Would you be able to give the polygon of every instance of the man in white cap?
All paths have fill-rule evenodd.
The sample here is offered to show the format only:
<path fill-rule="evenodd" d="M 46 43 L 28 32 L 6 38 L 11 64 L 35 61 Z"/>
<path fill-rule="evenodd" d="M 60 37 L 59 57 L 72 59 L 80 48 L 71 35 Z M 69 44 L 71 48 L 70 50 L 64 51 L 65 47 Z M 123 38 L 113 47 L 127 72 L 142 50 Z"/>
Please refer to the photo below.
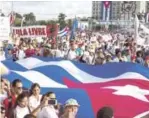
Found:
<path fill-rule="evenodd" d="M 76 118 L 76 117 L 78 110 L 79 106 L 80 106 L 76 100 L 71 98 L 72 99 L 68 99 L 65 103 L 64 110 L 64 114 L 60 117 L 63 118 Z"/>

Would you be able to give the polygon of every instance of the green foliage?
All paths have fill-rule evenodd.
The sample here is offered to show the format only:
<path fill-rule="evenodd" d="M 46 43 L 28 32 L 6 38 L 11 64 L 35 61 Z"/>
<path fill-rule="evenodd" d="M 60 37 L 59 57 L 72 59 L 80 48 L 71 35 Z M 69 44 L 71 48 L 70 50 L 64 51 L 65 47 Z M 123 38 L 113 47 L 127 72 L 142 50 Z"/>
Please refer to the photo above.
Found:
<path fill-rule="evenodd" d="M 17 18 L 15 18 L 14 25 L 15 26 L 21 26 L 21 19 Z"/>
<path fill-rule="evenodd" d="M 85 17 L 80 20 L 81 21 L 88 21 L 88 18 Z"/>
<path fill-rule="evenodd" d="M 52 20 L 48 20 L 47 23 L 47 25 L 52 24 L 57 24 L 57 21 Z"/>
<path fill-rule="evenodd" d="M 1 16 L 4 17 L 5 16 L 4 13 L 1 13 Z"/>
<path fill-rule="evenodd" d="M 61 12 L 58 16 L 58 22 L 60 25 L 60 30 L 64 28 L 66 26 L 66 22 L 65 21 L 66 15 L 62 13 Z"/>
<path fill-rule="evenodd" d="M 109 25 L 109 30 L 117 29 L 119 27 L 116 25 Z"/>
<path fill-rule="evenodd" d="M 23 17 L 25 17 L 25 24 L 28 25 L 34 25 L 36 21 L 36 17 L 35 16 L 32 12 L 28 14 L 24 14 Z"/>
<path fill-rule="evenodd" d="M 40 21 L 36 21 L 36 25 L 47 25 L 47 22 L 44 20 L 38 20 Z"/>
<path fill-rule="evenodd" d="M 21 19 L 22 19 L 22 15 L 18 13 L 15 13 L 15 17 Z"/>

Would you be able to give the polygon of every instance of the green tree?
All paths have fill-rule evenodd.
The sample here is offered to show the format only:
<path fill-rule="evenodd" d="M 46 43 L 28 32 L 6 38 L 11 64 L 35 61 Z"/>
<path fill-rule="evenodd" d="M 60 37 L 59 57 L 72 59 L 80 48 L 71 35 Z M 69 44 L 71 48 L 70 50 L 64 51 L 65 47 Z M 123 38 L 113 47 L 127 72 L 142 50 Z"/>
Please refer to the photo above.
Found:
<path fill-rule="evenodd" d="M 32 13 L 22 15 L 25 17 L 25 24 L 27 25 L 31 25 L 35 24 L 36 20 L 36 19 L 35 15 L 31 12 Z"/>
<path fill-rule="evenodd" d="M 82 20 L 80 21 L 88 21 L 88 18 L 84 17 L 80 19 Z"/>
<path fill-rule="evenodd" d="M 53 20 L 48 20 L 47 23 L 47 25 L 54 24 L 54 25 L 58 22 Z"/>
<path fill-rule="evenodd" d="M 4 17 L 5 16 L 4 13 L 1 13 L 1 16 Z"/>
<path fill-rule="evenodd" d="M 21 26 L 22 16 L 21 14 L 17 13 L 15 13 L 15 17 L 14 26 Z"/>
<path fill-rule="evenodd" d="M 21 19 L 19 18 L 15 18 L 14 25 L 15 26 L 21 26 Z"/>
<path fill-rule="evenodd" d="M 36 25 L 47 25 L 47 22 L 44 20 L 39 20 L 41 21 L 36 21 Z"/>
<path fill-rule="evenodd" d="M 64 28 L 66 26 L 66 22 L 65 21 L 66 15 L 62 13 L 61 12 L 58 16 L 58 21 L 60 25 L 60 30 Z"/>
<path fill-rule="evenodd" d="M 18 18 L 22 19 L 22 15 L 18 13 L 15 13 L 15 17 Z"/>

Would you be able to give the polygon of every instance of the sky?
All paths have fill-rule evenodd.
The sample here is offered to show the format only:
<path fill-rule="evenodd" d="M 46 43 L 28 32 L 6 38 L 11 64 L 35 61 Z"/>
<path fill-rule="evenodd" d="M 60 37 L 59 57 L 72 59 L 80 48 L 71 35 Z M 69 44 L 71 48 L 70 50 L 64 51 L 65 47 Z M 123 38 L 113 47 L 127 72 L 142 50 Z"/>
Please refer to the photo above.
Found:
<path fill-rule="evenodd" d="M 14 1 L 13 4 L 13 9 L 14 11 L 19 13 L 22 14 L 33 12 L 35 14 L 36 18 L 36 20 L 42 20 L 55 19 L 57 18 L 59 13 L 63 13 L 66 14 L 67 18 L 74 18 L 75 16 L 78 17 L 90 17 L 91 15 L 91 10 L 92 2 L 90 1 L 52 1 L 44 2 L 36 1 L 38 2 L 32 1 L 34 2 L 29 1 L 27 2 L 23 1 L 23 2 Z M 9 14 L 11 11 L 12 7 L 12 2 L 6 2 L 2 1 L 1 0 L 0 5 L 1 3 L 0 8 L 4 14 Z"/>

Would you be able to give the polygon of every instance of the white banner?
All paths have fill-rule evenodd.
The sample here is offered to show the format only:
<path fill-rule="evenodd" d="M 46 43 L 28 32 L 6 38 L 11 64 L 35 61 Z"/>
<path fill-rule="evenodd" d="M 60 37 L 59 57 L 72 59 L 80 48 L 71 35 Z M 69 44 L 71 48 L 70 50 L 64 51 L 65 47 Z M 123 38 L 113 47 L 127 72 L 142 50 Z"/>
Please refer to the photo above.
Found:
<path fill-rule="evenodd" d="M 140 26 L 138 30 L 138 36 L 139 34 L 137 41 L 138 45 L 147 46 L 149 46 L 149 29 L 142 24 L 140 24 Z"/>
<path fill-rule="evenodd" d="M 0 41 L 9 40 L 10 28 L 10 21 L 9 17 L 0 17 Z"/>
<path fill-rule="evenodd" d="M 109 34 L 104 34 L 106 35 L 102 35 L 102 41 L 103 39 L 106 43 L 107 42 L 112 40 L 112 36 Z"/>
<path fill-rule="evenodd" d="M 18 35 L 22 38 L 30 38 L 43 37 L 47 37 L 47 27 L 45 26 L 27 26 L 25 27 L 13 27 L 12 30 L 14 35 Z"/>

